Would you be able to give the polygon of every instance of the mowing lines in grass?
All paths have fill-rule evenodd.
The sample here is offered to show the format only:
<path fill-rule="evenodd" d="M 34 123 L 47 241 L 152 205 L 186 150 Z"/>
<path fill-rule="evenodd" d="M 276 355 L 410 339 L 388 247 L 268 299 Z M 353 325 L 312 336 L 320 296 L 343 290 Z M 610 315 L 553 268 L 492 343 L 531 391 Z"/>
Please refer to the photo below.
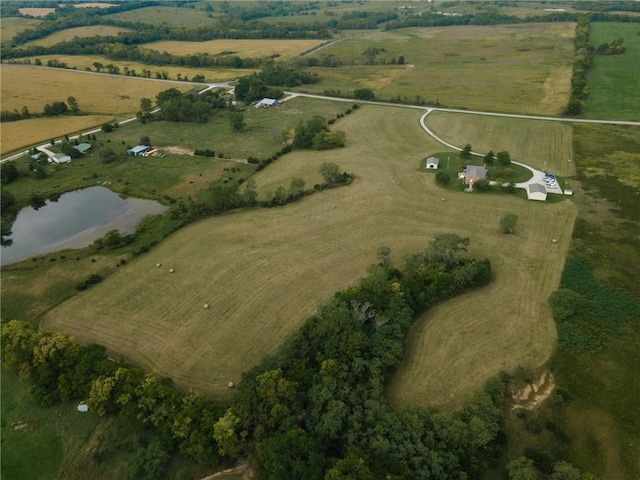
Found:
<path fill-rule="evenodd" d="M 242 371 L 256 364 L 264 354 L 273 352 L 319 303 L 365 274 L 367 265 L 375 262 L 378 247 L 391 246 L 393 260 L 399 264 L 404 254 L 423 249 L 436 234 L 452 232 L 472 238 L 471 256 L 491 258 L 497 279 L 488 298 L 485 289 L 467 294 L 459 308 L 466 315 L 453 317 L 436 313 L 429 323 L 435 330 L 453 332 L 473 327 L 482 332 L 497 347 L 487 360 L 487 344 L 461 334 L 455 346 L 464 354 L 453 360 L 448 346 L 431 348 L 404 370 L 425 379 L 432 364 L 447 364 L 450 383 L 439 389 L 423 380 L 412 386 L 397 380 L 393 389 L 413 392 L 428 386 L 435 401 L 450 400 L 449 393 L 456 391 L 456 399 L 465 397 L 487 376 L 503 368 L 527 362 L 538 363 L 545 361 L 555 342 L 555 329 L 546 305 L 547 290 L 557 287 L 574 215 L 571 203 L 534 205 L 519 198 L 446 192 L 437 187 L 431 177 L 416 171 L 416 162 L 431 152 L 443 150 L 418 126 L 419 112 L 368 106 L 334 124 L 347 135 L 346 148 L 322 152 L 298 152 L 282 157 L 255 177 L 262 192 L 287 183 L 295 176 L 303 177 L 309 186 L 318 181 L 318 167 L 331 160 L 358 177 L 351 186 L 322 192 L 282 208 L 251 210 L 201 221 L 177 232 L 150 253 L 127 264 L 103 282 L 49 311 L 42 324 L 44 328 L 72 332 L 80 341 L 104 343 L 113 353 L 173 377 L 180 384 L 220 397 L 229 397 L 228 382 L 238 380 Z M 500 233 L 496 223 L 505 212 L 519 215 L 519 233 L 510 237 Z M 391 392 L 396 402 L 413 401 L 415 395 L 404 396 Z M 479 375 L 474 369 L 479 361 L 486 365 Z"/>

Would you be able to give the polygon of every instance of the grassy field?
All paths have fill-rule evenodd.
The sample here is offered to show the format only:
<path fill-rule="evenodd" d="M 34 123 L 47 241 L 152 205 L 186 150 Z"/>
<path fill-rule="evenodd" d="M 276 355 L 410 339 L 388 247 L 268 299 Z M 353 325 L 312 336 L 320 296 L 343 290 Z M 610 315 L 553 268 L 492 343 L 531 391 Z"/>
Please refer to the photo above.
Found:
<path fill-rule="evenodd" d="M 442 139 L 454 144 L 456 140 L 461 143 L 457 146 L 461 147 L 468 143 L 472 145 L 473 151 L 480 153 L 508 151 L 513 160 L 529 165 L 537 169 L 549 171 L 561 176 L 571 176 L 575 174 L 575 167 L 573 162 L 572 127 L 566 123 L 540 121 L 438 112 L 434 112 L 427 117 L 427 125 Z"/>
<path fill-rule="evenodd" d="M 213 26 L 216 21 L 215 18 L 210 18 L 207 13 L 201 10 L 166 6 L 157 6 L 155 7 L 147 7 L 109 15 L 104 18 L 110 18 L 116 20 L 157 25 L 165 24 L 170 26 L 181 27 L 191 29 L 200 27 Z M 210 15 L 216 17 L 215 12 Z"/>
<path fill-rule="evenodd" d="M 5 154 L 19 149 L 49 141 L 52 138 L 59 138 L 62 136 L 76 132 L 83 132 L 113 120 L 113 116 L 101 115 L 88 115 L 84 116 L 72 116 L 60 118 L 38 118 L 4 123 L 0 132 L 0 154 Z"/>
<path fill-rule="evenodd" d="M 28 28 L 34 28 L 42 22 L 41 20 L 18 17 L 3 17 L 0 23 L 0 42 L 6 42 L 11 40 L 15 35 Z"/>
<path fill-rule="evenodd" d="M 100 36 L 117 36 L 118 33 L 128 31 L 130 30 L 118 27 L 103 25 L 96 25 L 94 26 L 78 27 L 59 31 L 41 39 L 30 42 L 24 46 L 26 47 L 33 46 L 41 46 L 50 47 L 59 43 L 77 38 Z"/>
<path fill-rule="evenodd" d="M 50 13 L 54 13 L 56 9 L 54 8 L 39 8 L 35 7 L 33 8 L 20 8 L 19 10 L 20 14 L 25 15 L 29 15 L 35 17 L 44 17 Z"/>
<path fill-rule="evenodd" d="M 547 114 L 558 114 L 567 103 L 573 53 L 573 23 L 540 23 L 524 25 L 476 26 L 412 29 L 385 31 L 367 31 L 358 37 L 342 40 L 312 55 L 318 56 L 333 55 L 347 62 L 363 63 L 363 51 L 370 46 L 385 50 L 376 56 L 378 62 L 385 60 L 387 65 L 362 65 L 314 69 L 323 78 L 317 85 L 300 87 L 318 93 L 326 89 L 338 89 L 349 92 L 358 87 L 371 88 L 379 98 L 401 97 L 413 102 L 418 94 L 425 100 L 448 106 L 462 106 L 476 109 Z M 389 65 L 390 60 L 404 55 L 406 65 Z"/>
<path fill-rule="evenodd" d="M 65 467 L 64 458 L 72 457 L 74 453 L 83 447 L 83 443 L 93 430 L 98 422 L 98 418 L 90 414 L 79 414 L 75 409 L 75 403 L 67 403 L 51 408 L 42 409 L 29 398 L 27 386 L 20 382 L 15 374 L 2 368 L 2 437 L 1 450 L 2 460 L 1 469 L 2 477 L 8 480 L 13 479 L 52 480 L 58 477 L 59 470 Z"/>
<path fill-rule="evenodd" d="M 164 41 L 151 43 L 143 45 L 144 47 L 162 52 L 166 51 L 171 54 L 184 55 L 199 53 L 207 53 L 214 55 L 224 52 L 232 52 L 241 57 L 266 57 L 274 54 L 278 54 L 285 58 L 298 55 L 321 44 L 322 40 L 308 40 L 304 39 L 294 40 L 237 40 L 222 39 L 203 42 Z"/>
<path fill-rule="evenodd" d="M 112 353 L 174 377 L 178 384 L 222 398 L 230 396 L 226 382 L 238 380 L 241 372 L 275 349 L 321 301 L 362 276 L 381 245 L 391 246 L 394 260 L 400 263 L 403 254 L 423 248 L 434 235 L 451 231 L 472 237 L 471 255 L 491 258 L 497 279 L 490 287 L 464 296 L 464 319 L 432 312 L 428 325 L 447 337 L 457 337 L 462 354 L 449 365 L 448 378 L 461 380 L 449 391 L 422 369 L 451 359 L 447 345 L 431 349 L 428 362 L 409 361 L 400 375 L 419 371 L 420 381 L 408 385 L 397 379 L 390 395 L 398 403 L 423 403 L 424 397 L 406 392 L 426 391 L 434 403 L 446 403 L 467 397 L 489 374 L 524 363 L 539 363 L 546 360 L 554 346 L 555 330 L 545 303 L 547 294 L 557 284 L 574 216 L 572 203 L 534 205 L 520 199 L 445 192 L 436 187 L 431 177 L 417 171 L 418 161 L 429 153 L 443 150 L 418 127 L 419 112 L 368 106 L 334 125 L 348 134 L 346 148 L 321 153 L 296 152 L 283 157 L 255 177 L 262 197 L 297 176 L 304 178 L 309 186 L 319 181 L 318 165 L 331 160 L 359 177 L 351 186 L 321 193 L 283 208 L 257 209 L 201 221 L 178 232 L 147 255 L 120 268 L 108 280 L 58 306 L 45 316 L 42 326 L 46 329 L 70 331 L 80 340 L 104 343 Z M 498 220 L 507 211 L 520 215 L 519 234 L 508 237 L 499 233 Z M 468 330 L 479 329 L 485 339 L 491 339 L 491 355 L 486 341 L 478 342 Z M 497 310 L 494 304 L 509 305 L 505 312 Z M 415 334 L 411 342 L 430 341 Z M 397 121 L 389 122 L 389 114 L 397 113 Z M 479 373 L 475 367 L 481 359 L 483 367 Z"/>
<path fill-rule="evenodd" d="M 599 118 L 629 120 L 640 120 L 640 93 L 637 86 L 640 81 L 640 43 L 638 39 L 638 24 L 593 22 L 590 41 L 596 47 L 603 43 L 608 43 L 620 37 L 624 38 L 627 51 L 621 55 L 595 55 L 594 64 L 588 75 L 589 94 L 586 99 L 586 107 L 583 115 L 589 118 Z"/>
<path fill-rule="evenodd" d="M 95 72 L 94 62 L 102 63 L 103 65 L 112 64 L 119 67 L 121 73 L 124 73 L 125 67 L 141 76 L 144 70 L 150 70 L 152 78 L 156 78 L 156 73 L 167 73 L 169 79 L 177 79 L 179 73 L 183 78 L 187 77 L 190 79 L 197 75 L 203 75 L 208 82 L 213 82 L 224 81 L 252 73 L 256 70 L 248 69 L 227 69 L 217 68 L 213 69 L 181 67 L 165 65 L 161 66 L 146 65 L 142 63 L 129 61 L 113 61 L 105 57 L 93 55 L 44 55 L 46 56 L 32 57 L 28 58 L 34 63 L 37 57 L 46 65 L 48 60 L 56 59 L 61 62 L 65 62 L 71 68 L 82 70 L 90 69 Z"/>

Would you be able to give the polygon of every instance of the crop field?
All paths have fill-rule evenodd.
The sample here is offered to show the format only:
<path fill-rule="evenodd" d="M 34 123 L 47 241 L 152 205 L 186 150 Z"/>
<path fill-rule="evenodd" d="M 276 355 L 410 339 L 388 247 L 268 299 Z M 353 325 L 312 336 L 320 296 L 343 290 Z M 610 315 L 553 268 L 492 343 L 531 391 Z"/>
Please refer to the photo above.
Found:
<path fill-rule="evenodd" d="M 80 70 L 88 70 L 95 71 L 94 62 L 98 62 L 104 65 L 112 64 L 120 68 L 121 75 L 126 69 L 137 72 L 137 76 L 142 76 L 144 70 L 149 70 L 151 73 L 151 78 L 156 78 L 156 73 L 167 72 L 169 80 L 177 80 L 179 74 L 183 78 L 192 78 L 196 75 L 203 75 L 206 81 L 211 82 L 225 81 L 249 74 L 256 71 L 251 69 L 195 68 L 172 66 L 168 65 L 156 66 L 130 61 L 113 61 L 105 57 L 94 55 L 47 55 L 43 56 L 27 57 L 33 63 L 36 59 L 40 59 L 45 66 L 48 60 L 54 59 L 67 64 L 69 68 Z"/>
<path fill-rule="evenodd" d="M 118 27 L 103 25 L 96 25 L 94 26 L 89 26 L 72 28 L 56 32 L 51 35 L 41 39 L 30 42 L 24 46 L 41 46 L 50 47 L 62 42 L 71 40 L 77 37 L 79 38 L 99 36 L 117 36 L 118 33 L 128 31 L 128 29 Z"/>
<path fill-rule="evenodd" d="M 208 53 L 212 55 L 220 54 L 223 52 L 230 52 L 241 57 L 266 57 L 274 54 L 278 54 L 282 57 L 288 57 L 298 55 L 321 44 L 323 40 L 308 40 L 304 39 L 292 40 L 243 40 L 222 39 L 203 42 L 164 41 L 151 43 L 143 45 L 144 47 L 162 52 L 165 51 L 172 54 L 185 55 L 199 53 Z"/>
<path fill-rule="evenodd" d="M 589 118 L 597 118 L 631 120 L 640 120 L 640 94 L 638 87 L 640 80 L 640 43 L 638 39 L 638 25 L 627 23 L 615 23 L 593 22 L 590 41 L 596 48 L 603 43 L 608 43 L 618 38 L 622 37 L 627 50 L 623 55 L 594 55 L 594 64 L 588 75 L 589 94 L 586 99 L 586 106 L 584 110 L 584 115 Z"/>
<path fill-rule="evenodd" d="M 364 275 L 367 265 L 375 262 L 375 251 L 381 246 L 389 246 L 399 267 L 403 254 L 421 249 L 437 234 L 451 232 L 472 237 L 470 256 L 491 258 L 496 279 L 489 287 L 463 296 L 463 315 L 445 316 L 437 309 L 420 319 L 417 325 L 427 324 L 440 340 L 456 336 L 460 355 L 452 360 L 450 347 L 443 342 L 441 349 L 418 331 L 411 339 L 412 346 L 429 341 L 429 354 L 416 358 L 414 349 L 400 375 L 420 376 L 419 381 L 408 384 L 396 378 L 390 395 L 397 403 L 425 403 L 425 397 L 416 392 L 424 391 L 438 403 L 456 401 L 470 394 L 489 375 L 520 364 L 544 362 L 554 347 L 555 329 L 545 302 L 549 292 L 557 286 L 575 214 L 571 203 L 535 204 L 511 197 L 444 192 L 433 183 L 433 178 L 416 170 L 418 160 L 431 152 L 443 150 L 418 126 L 419 111 L 367 106 L 334 124 L 347 135 L 347 147 L 329 152 L 293 152 L 256 175 L 261 197 L 299 176 L 310 186 L 319 181 L 318 167 L 328 160 L 357 175 L 357 181 L 347 187 L 326 191 L 281 208 L 254 209 L 205 220 L 182 229 L 146 255 L 128 263 L 102 283 L 56 307 L 43 318 L 43 329 L 69 331 L 81 341 L 104 343 L 112 353 L 173 377 L 177 383 L 224 399 L 230 396 L 226 382 L 238 380 L 241 372 L 256 364 L 265 353 L 273 352 L 320 302 Z M 519 215 L 518 234 L 509 237 L 499 233 L 498 218 L 510 211 Z M 425 369 L 434 365 L 447 365 L 447 378 L 458 383 L 443 385 Z M 440 308 L 451 307 L 458 311 L 455 303 L 448 302 Z"/>
<path fill-rule="evenodd" d="M 146 7 L 119 13 L 111 14 L 105 17 L 116 20 L 157 25 L 165 24 L 174 27 L 184 27 L 190 29 L 214 25 L 216 19 L 208 17 L 206 12 L 202 10 L 165 6 L 157 6 L 155 7 Z M 216 13 L 211 13 L 212 17 L 216 17 Z"/>
<path fill-rule="evenodd" d="M 549 171 L 561 176 L 571 176 L 575 174 L 575 166 L 573 162 L 572 127 L 566 123 L 546 121 L 506 118 L 439 112 L 433 112 L 427 118 L 427 124 L 431 130 L 444 140 L 455 145 L 455 141 L 462 142 L 457 146 L 461 147 L 468 143 L 472 145 L 473 151 L 484 154 L 491 150 L 495 153 L 506 150 L 510 153 L 512 160 L 527 164 L 537 169 Z"/>
<path fill-rule="evenodd" d="M 29 146 L 43 143 L 53 138 L 59 138 L 64 135 L 87 130 L 113 120 L 113 116 L 101 115 L 87 115 L 85 116 L 75 116 L 52 118 L 37 118 L 3 123 L 0 133 L 0 154 L 4 154 Z"/>
<path fill-rule="evenodd" d="M 3 17 L 0 23 L 0 42 L 10 41 L 15 35 L 28 28 L 33 28 L 40 24 L 41 20 L 18 17 Z"/>
<path fill-rule="evenodd" d="M 20 14 L 25 15 L 30 15 L 34 17 L 44 17 L 50 13 L 55 12 L 56 8 L 39 8 L 36 7 L 32 8 L 20 8 L 19 10 Z"/>
<path fill-rule="evenodd" d="M 337 42 L 313 54 L 318 57 L 332 55 L 346 62 L 348 66 L 333 68 L 313 68 L 323 79 L 317 84 L 298 88 L 315 92 L 334 89 L 350 92 L 356 88 L 371 88 L 379 99 L 399 98 L 414 103 L 418 95 L 428 102 L 438 102 L 444 106 L 523 113 L 556 114 L 562 111 L 568 99 L 573 49 L 574 23 L 541 23 L 523 25 L 474 26 L 373 31 Z M 375 66 L 364 65 L 364 50 L 370 47 L 378 48 Z M 391 60 L 404 56 L 406 65 L 390 65 Z M 352 61 L 359 65 L 349 65 Z"/>

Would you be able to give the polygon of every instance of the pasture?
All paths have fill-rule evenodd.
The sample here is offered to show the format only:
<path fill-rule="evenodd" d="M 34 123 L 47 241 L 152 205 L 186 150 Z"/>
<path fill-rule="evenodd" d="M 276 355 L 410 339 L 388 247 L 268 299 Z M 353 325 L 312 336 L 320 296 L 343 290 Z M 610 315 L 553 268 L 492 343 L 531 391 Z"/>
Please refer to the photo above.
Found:
<path fill-rule="evenodd" d="M 20 14 L 25 15 L 29 15 L 33 17 L 45 17 L 50 13 L 54 13 L 56 9 L 54 8 L 42 8 L 34 7 L 32 8 L 20 8 L 19 10 Z"/>
<path fill-rule="evenodd" d="M 43 21 L 35 19 L 18 17 L 3 17 L 0 23 L 0 42 L 5 42 L 9 41 L 17 34 L 28 28 L 32 28 L 36 27 Z"/>
<path fill-rule="evenodd" d="M 41 39 L 30 42 L 25 45 L 25 47 L 34 46 L 39 46 L 50 47 L 62 42 L 73 40 L 75 38 L 80 38 L 100 36 L 117 36 L 118 33 L 128 31 L 130 30 L 118 27 L 103 25 L 97 25 L 93 26 L 90 26 L 71 28 L 59 31 Z"/>
<path fill-rule="evenodd" d="M 145 44 L 142 46 L 161 52 L 165 51 L 172 54 L 185 55 L 200 53 L 207 53 L 211 55 L 218 55 L 224 52 L 231 52 L 235 55 L 242 57 L 265 57 L 277 54 L 284 58 L 298 55 L 321 44 L 323 40 L 308 40 L 304 39 L 292 40 L 272 40 L 268 39 L 256 40 L 243 40 L 219 39 L 201 42 L 163 41 Z"/>
<path fill-rule="evenodd" d="M 590 40 L 596 49 L 601 43 L 609 43 L 618 38 L 622 37 L 627 50 L 623 55 L 594 55 L 594 63 L 588 74 L 588 81 L 589 93 L 585 101 L 584 116 L 588 118 L 595 118 L 629 120 L 640 120 L 640 93 L 638 89 L 638 84 L 640 77 L 640 42 L 638 38 L 639 26 L 635 23 L 617 23 L 593 22 Z"/>
<path fill-rule="evenodd" d="M 573 49 L 574 23 L 538 23 L 521 25 L 475 26 L 368 31 L 358 36 L 337 42 L 313 54 L 319 58 L 332 55 L 345 62 L 345 66 L 334 68 L 313 68 L 322 78 L 318 84 L 298 88 L 318 93 L 328 89 L 338 89 L 349 92 L 356 88 L 371 88 L 380 99 L 398 98 L 415 103 L 418 95 L 428 102 L 438 102 L 443 106 L 510 112 L 544 114 L 559 114 L 568 100 Z M 376 65 L 364 65 L 364 50 L 370 47 L 377 48 Z M 404 55 L 405 65 L 390 65 L 391 59 L 397 59 Z"/>
<path fill-rule="evenodd" d="M 179 75 L 183 78 L 192 78 L 196 75 L 203 75 L 208 82 L 216 82 L 229 80 L 252 73 L 256 70 L 247 69 L 199 68 L 192 68 L 179 66 L 163 65 L 159 66 L 149 65 L 137 62 L 122 60 L 113 61 L 105 57 L 94 55 L 43 55 L 45 56 L 27 57 L 33 63 L 36 59 L 40 59 L 45 66 L 48 60 L 54 59 L 67 64 L 70 69 L 95 71 L 94 62 L 98 62 L 104 65 L 112 64 L 120 68 L 120 73 L 124 74 L 126 70 L 136 72 L 138 76 L 142 76 L 144 70 L 149 70 L 152 78 L 156 78 L 156 74 L 165 72 L 170 80 L 176 80 Z"/>
<path fill-rule="evenodd" d="M 527 164 L 537 169 L 549 171 L 562 176 L 571 176 L 575 174 L 575 166 L 573 162 L 572 127 L 566 123 L 547 121 L 541 121 L 439 112 L 433 112 L 427 118 L 427 126 L 442 139 L 460 147 L 470 143 L 474 152 L 485 154 L 491 150 L 495 153 L 507 150 L 510 154 L 512 160 Z"/>
<path fill-rule="evenodd" d="M 420 250 L 438 233 L 452 232 L 471 237 L 471 256 L 491 258 L 496 279 L 489 287 L 464 295 L 462 309 L 465 315 L 444 315 L 436 309 L 420 319 L 416 325 L 427 324 L 438 340 L 455 337 L 461 356 L 452 359 L 450 344 L 435 345 L 416 330 L 410 341 L 415 345 L 428 341 L 429 352 L 418 358 L 411 356 L 389 393 L 395 403 L 423 403 L 430 397 L 434 403 L 448 403 L 468 397 L 490 374 L 522 364 L 545 362 L 555 345 L 555 328 L 546 304 L 547 294 L 557 286 L 575 215 L 571 202 L 534 205 L 518 198 L 446 192 L 435 185 L 432 178 L 417 171 L 418 160 L 443 148 L 428 137 L 418 124 L 420 112 L 364 105 L 361 110 L 338 121 L 334 126 L 347 134 L 346 148 L 322 152 L 294 152 L 283 157 L 255 176 L 261 197 L 299 176 L 310 186 L 319 181 L 318 168 L 324 162 L 334 162 L 358 177 L 351 186 L 322 192 L 282 208 L 252 209 L 200 221 L 175 233 L 151 252 L 128 263 L 103 282 L 48 311 L 41 324 L 44 329 L 68 331 L 81 341 L 103 343 L 112 354 L 170 375 L 179 384 L 221 399 L 231 397 L 226 383 L 240 379 L 240 374 L 276 348 L 324 300 L 365 274 L 366 266 L 376 261 L 376 250 L 381 246 L 391 246 L 393 261 L 401 266 L 403 254 Z M 517 235 L 501 235 L 497 222 L 504 213 L 516 213 L 520 217 Z M 428 370 L 434 365 L 447 365 L 447 386 Z M 421 378 L 410 385 L 401 380 L 407 375 Z M 442 305 L 458 310 L 457 299 Z M 477 341 L 478 330 L 492 342 Z"/>
<path fill-rule="evenodd" d="M 190 29 L 209 26 L 213 26 L 217 20 L 213 17 L 217 14 L 211 13 L 209 17 L 207 13 L 199 9 L 194 9 L 165 6 L 156 6 L 154 7 L 146 7 L 108 15 L 105 18 L 122 21 L 160 25 L 166 24 L 172 27 L 182 27 Z"/>

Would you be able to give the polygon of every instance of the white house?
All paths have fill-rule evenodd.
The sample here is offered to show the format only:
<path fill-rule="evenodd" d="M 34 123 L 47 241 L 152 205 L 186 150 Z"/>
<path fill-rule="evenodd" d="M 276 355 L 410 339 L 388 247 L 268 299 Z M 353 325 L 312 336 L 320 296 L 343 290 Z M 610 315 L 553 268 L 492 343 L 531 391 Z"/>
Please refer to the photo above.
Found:
<path fill-rule="evenodd" d="M 536 183 L 528 184 L 527 192 L 527 196 L 529 200 L 546 201 L 547 193 L 546 187 L 544 185 Z"/>
<path fill-rule="evenodd" d="M 50 157 L 50 158 L 53 162 L 59 164 L 66 163 L 71 161 L 71 156 L 68 155 L 63 153 L 57 153 Z"/>
<path fill-rule="evenodd" d="M 439 165 L 439 159 L 435 157 L 428 157 L 426 161 L 426 168 L 429 169 L 437 169 Z"/>
<path fill-rule="evenodd" d="M 485 167 L 472 165 L 467 165 L 463 174 L 463 179 L 465 184 L 470 184 L 475 182 L 480 179 L 486 179 L 487 171 Z"/>

